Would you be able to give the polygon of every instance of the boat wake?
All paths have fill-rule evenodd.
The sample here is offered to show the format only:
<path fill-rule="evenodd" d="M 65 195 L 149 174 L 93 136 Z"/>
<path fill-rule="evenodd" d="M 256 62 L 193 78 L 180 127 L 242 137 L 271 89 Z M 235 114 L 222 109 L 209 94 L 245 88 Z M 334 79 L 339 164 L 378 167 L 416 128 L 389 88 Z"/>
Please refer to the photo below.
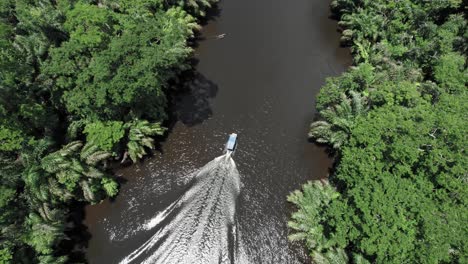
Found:
<path fill-rule="evenodd" d="M 240 191 L 240 180 L 238 171 L 230 153 L 227 153 L 206 164 L 197 174 L 191 187 L 177 200 L 143 226 L 148 230 L 155 230 L 155 234 L 141 246 L 123 259 L 120 263 L 157 263 L 202 264 L 234 263 L 238 262 L 239 237 L 235 221 L 236 201 Z"/>

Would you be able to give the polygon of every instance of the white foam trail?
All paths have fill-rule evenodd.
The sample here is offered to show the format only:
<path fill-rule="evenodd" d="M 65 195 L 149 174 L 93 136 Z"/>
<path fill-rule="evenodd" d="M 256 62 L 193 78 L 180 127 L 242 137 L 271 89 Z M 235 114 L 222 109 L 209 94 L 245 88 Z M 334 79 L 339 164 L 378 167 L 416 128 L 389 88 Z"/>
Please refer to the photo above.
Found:
<path fill-rule="evenodd" d="M 236 202 L 240 189 L 240 183 L 239 174 L 235 164 L 231 157 L 231 152 L 212 160 L 197 173 L 194 184 L 176 201 L 145 224 L 143 228 L 147 230 L 156 229 L 155 234 L 141 246 L 122 260 L 120 264 L 135 263 L 146 263 L 165 264 L 169 263 L 188 264 L 196 264 L 201 263 L 205 264 L 232 263 L 237 262 L 238 244 L 235 217 Z"/>
<path fill-rule="evenodd" d="M 148 230 L 149 230 L 155 227 L 159 224 L 167 217 L 169 213 L 171 213 L 173 208 L 177 205 L 177 201 L 176 201 L 161 212 L 155 217 L 150 220 L 143 225 L 143 229 Z"/>

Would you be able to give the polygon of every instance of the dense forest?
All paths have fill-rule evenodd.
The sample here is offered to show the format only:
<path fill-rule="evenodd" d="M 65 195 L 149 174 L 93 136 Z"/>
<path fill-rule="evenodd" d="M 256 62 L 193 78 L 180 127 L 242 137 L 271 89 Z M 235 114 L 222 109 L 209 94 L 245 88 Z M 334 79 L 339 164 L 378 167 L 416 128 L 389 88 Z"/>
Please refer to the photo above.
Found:
<path fill-rule="evenodd" d="M 342 33 L 342 43 L 352 49 L 353 67 L 339 77 L 329 78 L 320 92 L 316 106 L 320 116 L 311 126 L 309 136 L 319 143 L 327 144 L 337 160 L 328 180 L 308 182 L 299 190 L 292 193 L 287 199 L 297 207 L 289 223 L 291 229 L 290 240 L 304 242 L 315 263 L 468 263 L 468 157 L 466 152 L 468 100 L 466 89 L 468 80 L 467 61 L 468 35 L 466 15 L 466 3 L 459 0 L 435 1 L 411 0 L 392 1 L 378 0 L 334 0 L 331 7 Z"/>
<path fill-rule="evenodd" d="M 199 28 L 198 21 L 216 0 L 192 0 L 188 1 L 164 0 L 4 0 L 0 2 L 0 255 L 0 263 L 68 263 L 72 247 L 62 247 L 72 239 L 66 234 L 74 228 L 69 205 L 79 202 L 95 203 L 118 194 L 118 184 L 108 169 L 111 160 L 130 160 L 135 162 L 144 156 L 155 144 L 154 136 L 164 134 L 166 129 L 161 125 L 167 118 L 167 94 L 170 81 L 183 71 L 191 68 L 189 61 L 192 51 L 188 42 Z"/>

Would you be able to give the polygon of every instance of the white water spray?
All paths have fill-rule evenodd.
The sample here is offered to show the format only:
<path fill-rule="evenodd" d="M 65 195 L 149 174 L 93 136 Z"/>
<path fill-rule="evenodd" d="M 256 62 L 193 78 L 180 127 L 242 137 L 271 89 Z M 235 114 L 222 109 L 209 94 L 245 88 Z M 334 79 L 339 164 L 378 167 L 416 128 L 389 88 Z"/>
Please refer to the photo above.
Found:
<path fill-rule="evenodd" d="M 237 263 L 239 244 L 235 218 L 236 202 L 240 189 L 240 183 L 239 174 L 234 161 L 231 157 L 231 152 L 215 159 L 200 169 L 195 178 L 193 185 L 177 200 L 143 226 L 148 230 L 155 230 L 155 234 L 141 246 L 122 260 L 120 264 L 133 263 L 151 263 L 160 264 L 173 263 L 186 264 Z"/>

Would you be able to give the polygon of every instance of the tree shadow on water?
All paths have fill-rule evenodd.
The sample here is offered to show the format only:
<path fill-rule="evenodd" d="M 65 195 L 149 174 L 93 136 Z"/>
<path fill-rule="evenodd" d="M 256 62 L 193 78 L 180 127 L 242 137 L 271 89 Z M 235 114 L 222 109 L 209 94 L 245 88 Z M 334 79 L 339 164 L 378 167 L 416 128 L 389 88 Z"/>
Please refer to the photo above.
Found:
<path fill-rule="evenodd" d="M 179 121 L 188 126 L 193 126 L 201 123 L 212 116 L 212 111 L 210 105 L 210 100 L 215 97 L 218 91 L 218 86 L 197 70 L 198 60 L 193 56 L 188 63 L 192 67 L 178 76 L 171 85 L 172 88 L 168 94 L 169 102 L 169 119 L 167 123 L 170 131 L 177 121 Z M 209 23 L 217 20 L 222 11 L 217 4 L 207 10 L 206 16 L 202 17 L 198 22 L 200 25 L 205 26 Z M 196 50 L 200 42 L 208 39 L 201 31 L 196 31 L 194 37 L 188 40 L 189 46 Z"/>
<path fill-rule="evenodd" d="M 175 121 L 179 121 L 188 126 L 193 126 L 201 123 L 212 116 L 212 112 L 210 104 L 211 99 L 215 97 L 218 91 L 218 86 L 213 82 L 208 79 L 202 74 L 195 70 L 184 73 L 184 75 L 181 82 L 177 85 L 178 87 L 176 92 L 172 97 L 172 107 L 171 111 L 174 116 Z"/>

